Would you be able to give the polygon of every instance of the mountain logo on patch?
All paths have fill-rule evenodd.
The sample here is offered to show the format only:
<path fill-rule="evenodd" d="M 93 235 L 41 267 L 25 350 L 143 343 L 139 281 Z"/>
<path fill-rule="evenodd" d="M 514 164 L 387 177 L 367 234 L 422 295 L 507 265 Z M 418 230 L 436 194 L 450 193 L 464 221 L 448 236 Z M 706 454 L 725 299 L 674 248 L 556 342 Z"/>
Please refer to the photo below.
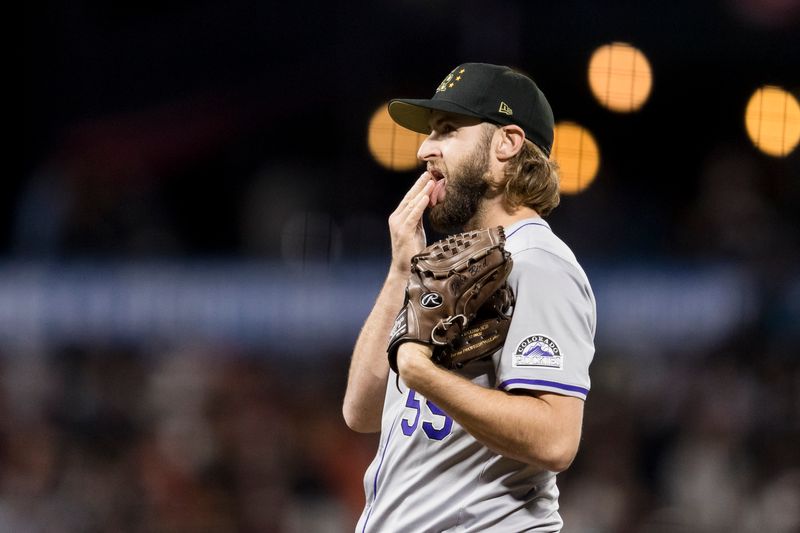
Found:
<path fill-rule="evenodd" d="M 518 343 L 513 355 L 512 366 L 517 368 L 524 367 L 533 367 L 557 369 L 562 369 L 563 361 L 563 356 L 556 342 L 547 336 L 538 334 L 526 337 Z"/>

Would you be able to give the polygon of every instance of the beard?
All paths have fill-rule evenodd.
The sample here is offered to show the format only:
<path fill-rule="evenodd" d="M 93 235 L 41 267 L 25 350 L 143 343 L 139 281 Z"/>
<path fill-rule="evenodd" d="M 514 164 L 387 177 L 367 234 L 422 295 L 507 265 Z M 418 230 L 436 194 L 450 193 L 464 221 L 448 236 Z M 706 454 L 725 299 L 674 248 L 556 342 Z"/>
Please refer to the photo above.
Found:
<path fill-rule="evenodd" d="M 486 178 L 489 173 L 489 150 L 490 142 L 485 142 L 470 156 L 447 176 L 448 180 L 446 194 L 442 201 L 429 210 L 429 220 L 433 229 L 441 233 L 455 233 L 466 229 L 470 222 L 475 220 L 481 209 L 482 201 L 487 195 L 489 188 L 489 183 Z"/>

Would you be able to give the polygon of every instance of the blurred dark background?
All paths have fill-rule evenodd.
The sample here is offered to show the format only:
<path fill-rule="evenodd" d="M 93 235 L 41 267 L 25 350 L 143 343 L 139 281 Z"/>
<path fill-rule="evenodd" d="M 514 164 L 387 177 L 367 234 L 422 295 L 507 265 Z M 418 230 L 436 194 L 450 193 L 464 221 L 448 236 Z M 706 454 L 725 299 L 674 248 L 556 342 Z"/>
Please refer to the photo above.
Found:
<path fill-rule="evenodd" d="M 800 1 L 739 0 L 652 2 L 409 1 L 296 2 L 124 1 L 27 2 L 22 27 L 22 142 L 0 194 L 0 531 L 350 531 L 363 505 L 361 477 L 377 446 L 376 436 L 351 434 L 339 415 L 350 349 L 377 292 L 390 257 L 386 219 L 418 172 L 391 172 L 374 162 L 366 145 L 371 113 L 392 97 L 426 97 L 458 62 L 482 61 L 512 65 L 529 72 L 548 96 L 558 120 L 576 121 L 593 131 L 602 159 L 596 180 L 581 194 L 566 197 L 548 221 L 577 254 L 594 285 L 598 303 L 598 338 L 581 452 L 572 468 L 560 476 L 565 532 L 692 531 L 794 532 L 800 524 L 800 148 L 781 158 L 764 155 L 748 140 L 743 109 L 756 88 L 776 84 L 800 97 Z M 595 101 L 585 75 L 592 51 L 614 40 L 632 43 L 648 56 L 653 70 L 653 91 L 641 111 L 613 114 Z"/>

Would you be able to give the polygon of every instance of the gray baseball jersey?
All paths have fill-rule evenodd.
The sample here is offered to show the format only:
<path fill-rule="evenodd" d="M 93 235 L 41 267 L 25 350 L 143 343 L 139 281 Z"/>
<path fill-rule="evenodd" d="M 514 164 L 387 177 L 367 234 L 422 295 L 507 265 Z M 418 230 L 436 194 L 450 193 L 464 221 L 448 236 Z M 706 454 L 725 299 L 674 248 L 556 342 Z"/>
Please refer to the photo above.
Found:
<path fill-rule="evenodd" d="M 433 403 L 400 382 L 400 391 L 395 385 L 395 373 L 390 373 L 383 409 L 382 430 L 378 451 L 364 478 L 366 505 L 356 528 L 357 532 L 447 532 L 524 531 L 559 532 L 563 524 L 558 512 L 558 491 L 555 474 L 499 455 L 487 449 Z M 508 280 L 517 298 L 506 344 L 490 358 L 470 363 L 458 372 L 478 385 L 508 391 L 521 389 L 553 392 L 585 399 L 590 387 L 588 369 L 594 354 L 595 301 L 588 279 L 570 250 L 541 218 L 533 218 L 518 222 L 506 229 L 506 247 L 515 262 Z"/>

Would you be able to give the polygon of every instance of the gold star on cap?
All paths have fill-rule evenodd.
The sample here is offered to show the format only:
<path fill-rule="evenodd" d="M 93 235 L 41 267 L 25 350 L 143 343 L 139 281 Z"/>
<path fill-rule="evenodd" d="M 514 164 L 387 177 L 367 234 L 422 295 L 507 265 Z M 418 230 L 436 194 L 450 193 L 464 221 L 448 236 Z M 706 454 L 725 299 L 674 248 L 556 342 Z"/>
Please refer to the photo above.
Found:
<path fill-rule="evenodd" d="M 464 74 L 466 69 L 456 67 L 451 73 L 447 75 L 437 88 L 436 92 L 444 92 L 449 88 L 453 88 L 462 78 L 461 74 Z"/>

